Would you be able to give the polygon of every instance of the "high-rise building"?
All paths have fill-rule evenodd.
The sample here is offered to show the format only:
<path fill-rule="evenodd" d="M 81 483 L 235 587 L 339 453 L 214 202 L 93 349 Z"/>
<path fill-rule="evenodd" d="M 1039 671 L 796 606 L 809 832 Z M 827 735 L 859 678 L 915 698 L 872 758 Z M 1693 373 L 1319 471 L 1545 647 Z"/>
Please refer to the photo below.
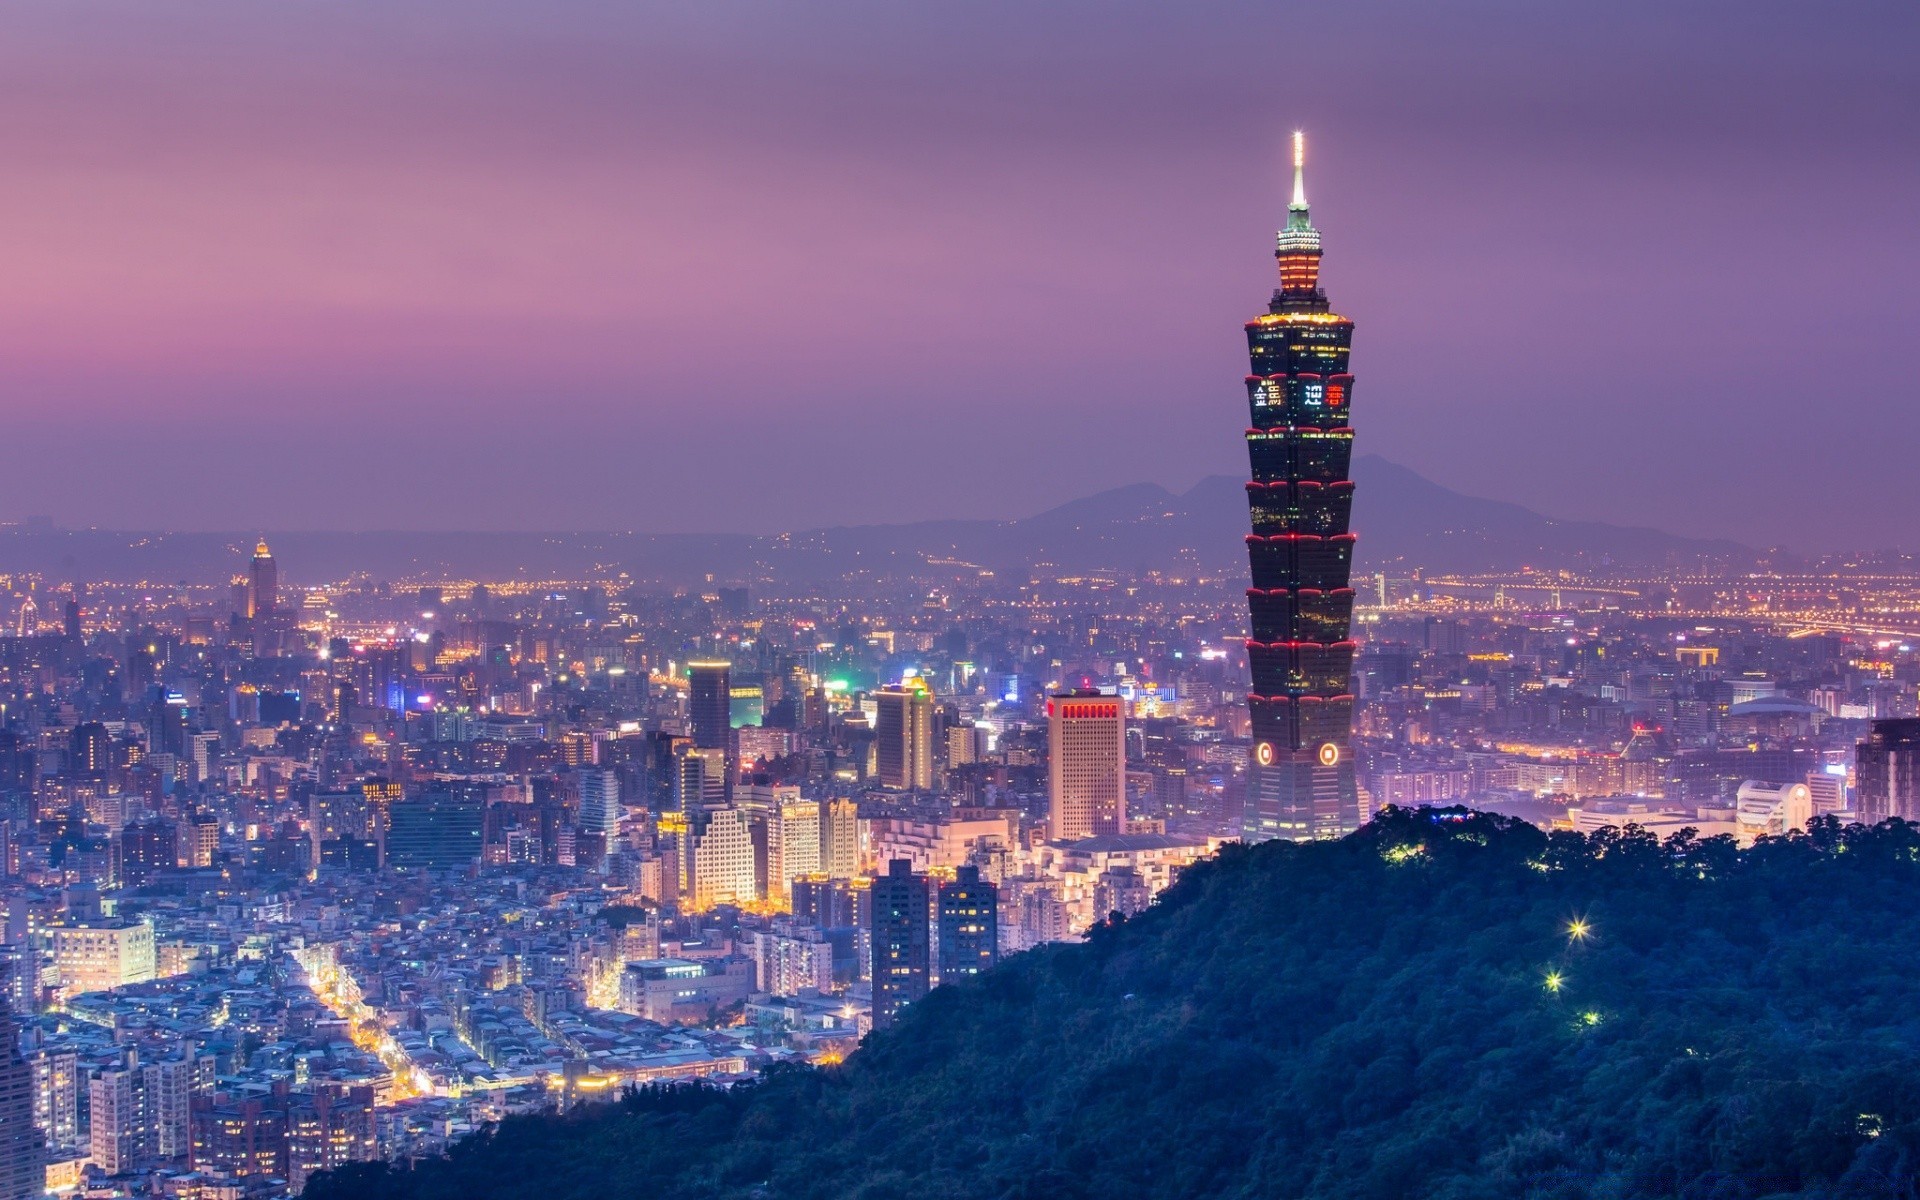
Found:
<path fill-rule="evenodd" d="M 68 998 L 154 980 L 157 971 L 154 926 L 143 920 L 114 917 L 94 919 L 74 919 L 48 928 L 47 934 L 62 994 Z"/>
<path fill-rule="evenodd" d="M 192 762 L 194 777 L 197 781 L 208 782 L 214 778 L 221 755 L 221 744 L 219 732 L 214 731 L 197 731 L 185 735 L 187 749 L 186 756 Z"/>
<path fill-rule="evenodd" d="M 161 872 L 176 866 L 178 834 L 173 824 L 162 817 L 126 824 L 120 832 L 121 846 L 122 874 L 128 885 L 139 886 L 148 883 Z"/>
<path fill-rule="evenodd" d="M 993 883 L 981 881 L 978 866 L 967 865 L 957 868 L 955 880 L 941 883 L 938 890 L 938 954 L 940 982 L 944 984 L 963 976 L 977 974 L 998 962 L 998 890 Z"/>
<path fill-rule="evenodd" d="M 108 1176 L 130 1171 L 139 1158 L 140 1138 L 138 1100 L 133 1087 L 134 1074 L 124 1069 L 98 1072 L 88 1083 L 90 1137 L 89 1152 L 92 1163 Z"/>
<path fill-rule="evenodd" d="M 1905 718 L 1873 721 L 1868 738 L 1857 745 L 1855 807 L 1860 823 L 1871 825 L 1896 817 L 1910 821 L 1920 820 L 1920 719 Z"/>
<path fill-rule="evenodd" d="M 678 807 L 679 776 L 681 747 L 692 748 L 692 739 L 662 731 L 649 731 L 644 735 L 639 753 L 645 770 L 646 784 L 645 803 L 656 812 L 670 811 Z"/>
<path fill-rule="evenodd" d="M 832 879 L 850 879 L 860 873 L 861 857 L 858 804 L 850 798 L 829 799 L 821 806 L 820 871 Z"/>
<path fill-rule="evenodd" d="M 1113 834 L 1125 832 L 1125 778 L 1126 764 L 1123 701 L 1117 696 L 1081 689 L 1053 694 L 1048 701 L 1049 755 L 1049 790 L 1048 833 L 1053 841 L 1073 841 L 1100 834 Z"/>
<path fill-rule="evenodd" d="M 556 744 L 562 762 L 567 766 L 574 767 L 594 764 L 596 760 L 594 735 L 588 730 L 572 730 L 560 735 Z"/>
<path fill-rule="evenodd" d="M 823 879 L 818 877 L 797 879 L 792 886 L 792 907 L 795 918 L 825 930 L 850 928 L 857 924 L 853 885 L 850 879 Z"/>
<path fill-rule="evenodd" d="M 831 990 L 834 978 L 833 947 L 826 934 L 818 928 L 781 922 L 772 929 L 749 934 L 749 942 L 754 961 L 757 989 L 777 996 L 792 996 L 807 990 L 826 992 Z"/>
<path fill-rule="evenodd" d="M 1353 376 L 1347 370 L 1353 322 L 1332 312 L 1319 282 L 1321 236 L 1311 225 L 1304 187 L 1304 142 L 1294 135 L 1294 191 L 1276 248 L 1280 282 L 1266 313 L 1246 324 L 1251 364 L 1247 385 L 1252 419 L 1246 433 L 1251 470 L 1248 492 L 1252 529 L 1248 542 L 1252 577 L 1249 703 L 1253 746 L 1243 831 L 1247 840 L 1334 838 L 1359 827 L 1361 811 L 1350 749 L 1353 642 L 1349 637 L 1354 593 L 1349 585 L 1354 536 L 1350 531 Z"/>
<path fill-rule="evenodd" d="M 219 848 L 220 827 L 214 814 L 201 812 L 182 822 L 179 828 L 178 862 L 189 869 L 203 869 L 211 866 Z"/>
<path fill-rule="evenodd" d="M 237 1096 L 220 1103 L 204 1103 L 191 1111 L 192 1145 L 192 1165 L 197 1169 L 212 1168 L 239 1176 L 287 1176 L 287 1113 L 283 1102 L 273 1097 Z"/>
<path fill-rule="evenodd" d="M 7 982 L 10 971 L 9 963 L 0 962 L 0 1200 L 36 1200 L 45 1192 L 44 1138 L 34 1118 L 34 1072 L 21 1054 Z"/>
<path fill-rule="evenodd" d="M 697 661 L 689 664 L 689 729 L 696 748 L 730 750 L 731 712 L 731 664 L 723 661 Z"/>
<path fill-rule="evenodd" d="M 364 857 L 369 848 L 377 847 L 373 826 L 374 812 L 364 793 L 356 789 L 347 791 L 315 792 L 309 796 L 307 825 L 311 842 L 310 859 L 315 863 L 348 860 L 357 852 Z M 385 811 L 380 814 L 381 825 L 385 825 Z"/>
<path fill-rule="evenodd" d="M 883 688 L 876 695 L 875 747 L 879 780 L 882 787 L 894 790 L 930 790 L 933 785 L 932 741 L 933 711 L 932 696 L 923 683 L 915 679 L 909 685 Z"/>
<path fill-rule="evenodd" d="M 622 807 L 619 774 L 615 771 L 602 768 L 590 768 L 578 772 L 580 807 L 580 826 L 582 830 L 611 838 L 619 829 Z"/>
<path fill-rule="evenodd" d="M 87 721 L 75 726 L 69 737 L 68 774 L 74 777 L 96 779 L 103 778 L 112 768 L 112 738 L 105 725 L 97 721 Z"/>
<path fill-rule="evenodd" d="M 258 543 L 249 564 L 247 617 L 256 619 L 274 614 L 278 607 L 278 585 L 277 564 L 266 542 L 263 538 Z"/>
<path fill-rule="evenodd" d="M 30 1054 L 28 1061 L 33 1073 L 33 1120 L 42 1133 L 47 1146 L 68 1154 L 80 1145 L 79 1094 L 83 1073 L 78 1053 L 70 1048 L 59 1049 L 43 1047 Z"/>
<path fill-rule="evenodd" d="M 779 801 L 767 822 L 767 862 L 766 899 L 782 905 L 789 905 L 793 879 L 818 874 L 821 867 L 821 844 L 822 820 L 819 803 L 796 797 Z"/>
<path fill-rule="evenodd" d="M 156 689 L 152 699 L 148 721 L 149 752 L 155 754 L 171 754 L 181 758 L 189 755 L 189 731 L 188 708 L 185 698 L 177 693 Z"/>
<path fill-rule="evenodd" d="M 970 722 L 951 726 L 946 730 L 947 760 L 949 766 L 958 767 L 986 761 L 988 728 Z"/>
<path fill-rule="evenodd" d="M 14 729 L 0 729 L 0 795 L 31 791 L 37 776 L 36 767 L 36 752 L 31 740 L 24 738 Z"/>
<path fill-rule="evenodd" d="M 144 1065 L 130 1064 L 96 1073 L 89 1082 L 90 1155 L 95 1166 L 110 1175 L 130 1172 L 136 1165 L 155 1159 L 183 1157 L 187 1151 L 188 1111 L 187 1064 L 178 1061 Z"/>
<path fill-rule="evenodd" d="M 757 763 L 770 763 L 792 753 L 793 737 L 791 730 L 764 725 L 739 727 L 734 732 L 738 755 L 743 771 L 751 771 Z"/>
<path fill-rule="evenodd" d="M 930 888 L 927 876 L 913 873 L 909 860 L 891 860 L 887 874 L 874 880 L 869 895 L 871 916 L 870 937 L 873 1027 L 879 1029 L 890 1027 L 905 1006 L 926 996 L 930 986 Z"/>
<path fill-rule="evenodd" d="M 758 899 L 758 884 L 752 833 L 745 814 L 733 807 L 696 809 L 681 815 L 683 832 L 678 861 L 683 875 L 680 891 L 682 905 L 687 911 L 702 912 L 721 904 L 746 905 Z"/>
<path fill-rule="evenodd" d="M 351 1162 L 375 1160 L 378 1156 L 376 1111 L 371 1087 L 325 1090 L 293 1100 L 287 1110 L 287 1159 L 289 1188 L 297 1195 L 312 1176 L 321 1171 L 334 1170 Z"/>
<path fill-rule="evenodd" d="M 689 742 L 680 742 L 674 746 L 674 772 L 671 808 L 684 812 L 724 805 L 728 795 L 728 774 L 725 750 L 700 748 Z"/>
<path fill-rule="evenodd" d="M 445 794 L 431 794 L 392 804 L 385 836 L 385 862 L 400 868 L 445 869 L 465 866 L 480 858 L 483 847 L 484 803 L 479 800 Z"/>

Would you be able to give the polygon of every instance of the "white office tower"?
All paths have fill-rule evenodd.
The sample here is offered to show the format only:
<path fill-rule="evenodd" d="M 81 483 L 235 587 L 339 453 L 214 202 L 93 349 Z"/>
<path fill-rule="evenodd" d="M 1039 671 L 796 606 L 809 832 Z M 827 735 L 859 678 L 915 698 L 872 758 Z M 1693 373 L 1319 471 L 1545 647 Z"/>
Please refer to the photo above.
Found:
<path fill-rule="evenodd" d="M 1049 745 L 1049 837 L 1055 842 L 1074 841 L 1096 835 L 1125 833 L 1125 779 L 1126 765 L 1123 702 L 1119 697 L 1094 691 L 1075 690 L 1051 695 L 1048 705 Z"/>
<path fill-rule="evenodd" d="M 795 798 L 781 801 L 768 824 L 767 853 L 767 899 L 785 907 L 790 905 L 792 881 L 796 878 L 815 875 L 821 871 L 821 840 L 822 824 L 820 806 L 815 802 Z"/>
<path fill-rule="evenodd" d="M 680 856 L 683 875 L 680 900 L 685 911 L 701 912 L 722 904 L 747 905 L 758 899 L 754 851 L 750 829 L 745 814 L 734 808 L 692 811 L 685 814 L 687 830 Z"/>
<path fill-rule="evenodd" d="M 833 879 L 851 879 L 861 874 L 862 852 L 858 804 L 849 797 L 827 800 L 820 808 L 820 872 Z"/>

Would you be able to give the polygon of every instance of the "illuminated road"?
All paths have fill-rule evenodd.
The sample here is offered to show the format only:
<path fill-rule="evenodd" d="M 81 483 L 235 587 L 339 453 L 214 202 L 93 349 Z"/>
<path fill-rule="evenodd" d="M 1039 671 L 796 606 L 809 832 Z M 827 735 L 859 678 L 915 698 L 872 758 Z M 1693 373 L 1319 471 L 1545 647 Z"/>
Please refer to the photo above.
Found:
<path fill-rule="evenodd" d="M 348 1021 L 351 1039 L 360 1049 L 376 1055 L 393 1074 L 392 1100 L 396 1101 L 434 1094 L 436 1090 L 426 1072 L 414 1064 L 404 1050 L 380 1022 L 378 1011 L 363 1002 L 358 982 L 335 962 L 331 946 L 314 945 L 289 953 L 301 969 L 311 991 L 334 1014 Z"/>

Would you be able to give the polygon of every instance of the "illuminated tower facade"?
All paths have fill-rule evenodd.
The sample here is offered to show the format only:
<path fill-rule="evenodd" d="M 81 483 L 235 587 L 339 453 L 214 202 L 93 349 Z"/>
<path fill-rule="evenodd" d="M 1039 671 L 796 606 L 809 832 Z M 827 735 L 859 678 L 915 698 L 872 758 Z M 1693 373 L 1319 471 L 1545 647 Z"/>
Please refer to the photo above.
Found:
<path fill-rule="evenodd" d="M 933 785 L 932 735 L 933 715 L 932 696 L 923 680 L 916 678 L 904 686 L 882 688 L 876 695 L 876 760 L 881 787 L 892 790 L 930 790 Z"/>
<path fill-rule="evenodd" d="M 257 618 L 273 614 L 278 606 L 278 587 L 277 564 L 266 542 L 262 539 L 257 545 L 249 565 L 249 607 L 248 616 Z"/>
<path fill-rule="evenodd" d="M 1246 379 L 1252 419 L 1246 433 L 1252 471 L 1247 486 L 1252 529 L 1248 541 L 1251 568 L 1250 709 L 1253 751 L 1242 832 L 1247 840 L 1331 838 L 1356 830 L 1362 819 L 1350 750 L 1353 591 L 1349 585 L 1354 536 L 1350 531 L 1353 379 L 1347 367 L 1353 322 L 1332 312 L 1319 281 L 1321 237 L 1311 224 L 1304 186 L 1304 141 L 1294 134 L 1294 189 L 1276 251 L 1280 280 L 1267 312 L 1246 324 L 1252 370 Z"/>

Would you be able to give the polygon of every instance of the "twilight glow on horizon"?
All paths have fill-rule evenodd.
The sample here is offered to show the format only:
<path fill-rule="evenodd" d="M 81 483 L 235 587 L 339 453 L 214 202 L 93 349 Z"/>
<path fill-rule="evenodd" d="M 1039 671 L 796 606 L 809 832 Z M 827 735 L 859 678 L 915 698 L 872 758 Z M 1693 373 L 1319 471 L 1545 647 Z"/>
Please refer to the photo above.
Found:
<path fill-rule="evenodd" d="M 27 1 L 10 9 L 0 66 L 0 516 L 139 529 L 418 528 L 745 530 L 951 516 L 1017 516 L 1109 486 L 1243 471 L 1240 322 L 1264 307 L 1289 180 L 1289 133 L 1309 131 L 1308 187 L 1342 310 L 1360 322 L 1368 449 L 1455 488 L 1548 512 L 1813 550 L 1920 544 L 1909 473 L 1920 434 L 1916 195 L 1920 188 L 1920 10 L 1910 3 L 1532 3 L 815 5 L 421 0 L 415 4 Z"/>

